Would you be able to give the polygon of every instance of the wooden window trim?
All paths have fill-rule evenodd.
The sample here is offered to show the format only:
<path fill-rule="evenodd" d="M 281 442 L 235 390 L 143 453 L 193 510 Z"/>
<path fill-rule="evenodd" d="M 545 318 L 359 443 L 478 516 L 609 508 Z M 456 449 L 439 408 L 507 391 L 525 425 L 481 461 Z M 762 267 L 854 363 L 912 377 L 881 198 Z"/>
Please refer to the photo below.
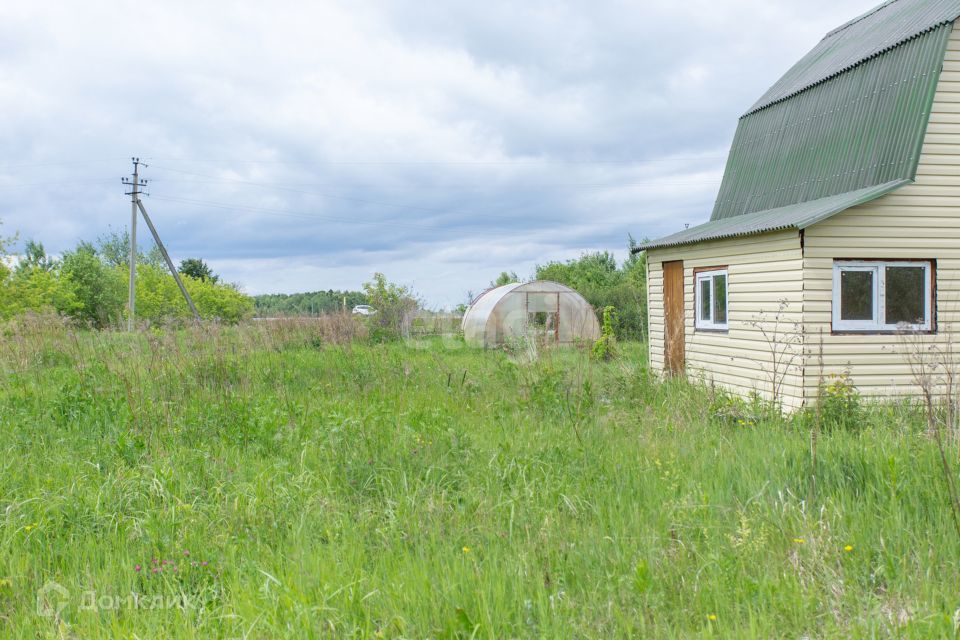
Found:
<path fill-rule="evenodd" d="M 719 265 L 717 266 L 701 267 L 697 267 L 693 268 L 693 275 L 695 276 L 702 272 L 724 270 L 729 271 L 729 265 Z"/>

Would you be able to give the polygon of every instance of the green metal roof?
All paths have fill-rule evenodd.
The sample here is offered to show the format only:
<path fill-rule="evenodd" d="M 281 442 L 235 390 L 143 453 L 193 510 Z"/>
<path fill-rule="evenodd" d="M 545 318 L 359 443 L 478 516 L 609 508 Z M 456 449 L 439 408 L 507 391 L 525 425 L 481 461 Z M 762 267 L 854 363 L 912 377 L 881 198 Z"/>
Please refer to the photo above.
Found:
<path fill-rule="evenodd" d="M 819 44 L 799 61 L 748 110 L 748 114 L 785 99 L 803 90 L 826 80 L 925 32 L 953 21 L 960 15 L 960 2 L 956 0 L 890 0 L 828 33 Z"/>
<path fill-rule="evenodd" d="M 763 95 L 740 120 L 727 161 L 724 176 L 709 223 L 645 245 L 649 247 L 670 245 L 794 226 L 792 215 L 802 215 L 806 203 L 819 212 L 821 204 L 836 202 L 858 203 L 863 194 L 885 193 L 914 179 L 950 32 L 960 12 L 960 0 L 892 0 L 826 34 L 825 38 Z M 750 215 L 748 219 L 728 227 L 713 224 Z"/>
<path fill-rule="evenodd" d="M 854 206 L 868 202 L 911 182 L 910 180 L 897 180 L 891 182 L 791 205 L 708 222 L 654 241 L 641 243 L 636 250 L 643 250 L 668 247 L 792 228 L 804 229 Z"/>
<path fill-rule="evenodd" d="M 711 220 L 716 220 L 833 195 L 899 179 L 913 179 L 951 27 L 945 23 L 798 94 L 740 118 Z"/>

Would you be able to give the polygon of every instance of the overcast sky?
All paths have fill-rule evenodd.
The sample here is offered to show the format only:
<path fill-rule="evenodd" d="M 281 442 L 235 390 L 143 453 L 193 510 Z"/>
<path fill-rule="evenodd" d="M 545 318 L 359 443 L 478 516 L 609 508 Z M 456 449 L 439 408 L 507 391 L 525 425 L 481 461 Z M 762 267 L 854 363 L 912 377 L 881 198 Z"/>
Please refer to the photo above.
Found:
<path fill-rule="evenodd" d="M 738 116 L 830 29 L 874 6 L 874 0 L 694 0 L 686 2 L 406 1 L 229 3 L 164 1 L 158 3 L 0 2 L 0 234 L 39 239 L 53 254 L 129 224 L 129 201 L 120 182 L 135 154 L 149 163 L 150 197 L 143 200 L 175 259 L 200 257 L 251 293 L 357 288 L 376 271 L 416 289 L 432 307 L 453 306 L 507 269 L 529 278 L 536 263 L 574 258 L 586 251 L 610 250 L 623 259 L 628 237 L 656 237 L 708 219 Z"/>

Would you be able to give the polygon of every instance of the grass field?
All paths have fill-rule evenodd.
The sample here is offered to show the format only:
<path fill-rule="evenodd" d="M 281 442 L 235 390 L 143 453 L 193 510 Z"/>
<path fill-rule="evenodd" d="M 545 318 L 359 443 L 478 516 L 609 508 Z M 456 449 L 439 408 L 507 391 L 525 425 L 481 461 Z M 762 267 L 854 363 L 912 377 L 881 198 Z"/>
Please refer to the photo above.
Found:
<path fill-rule="evenodd" d="M 335 331 L 300 324 L 147 332 L 140 335 L 77 332 L 39 321 L 7 332 L 0 347 L 0 632 L 8 637 L 124 637 L 689 638 L 955 637 L 960 551 L 934 446 L 910 408 L 892 407 L 869 411 L 860 429 L 824 434 L 819 443 L 816 491 L 811 484 L 810 434 L 803 420 L 756 416 L 705 386 L 657 382 L 648 377 L 642 345 L 622 345 L 619 359 L 598 364 L 577 351 L 540 353 L 537 358 L 461 349 L 456 342 L 343 344 Z"/>

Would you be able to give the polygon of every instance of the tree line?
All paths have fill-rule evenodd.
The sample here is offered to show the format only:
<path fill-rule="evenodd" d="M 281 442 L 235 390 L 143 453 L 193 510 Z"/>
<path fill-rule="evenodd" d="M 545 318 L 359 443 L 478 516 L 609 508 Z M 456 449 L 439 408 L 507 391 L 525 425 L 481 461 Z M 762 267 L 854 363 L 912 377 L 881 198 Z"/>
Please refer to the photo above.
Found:
<path fill-rule="evenodd" d="M 24 312 L 51 309 L 83 325 L 98 328 L 120 324 L 127 312 L 129 234 L 125 231 L 109 233 L 92 242 L 80 240 L 75 247 L 58 256 L 50 256 L 39 241 L 27 241 L 22 255 L 11 254 L 12 239 L 0 239 L 0 321 Z M 416 296 L 407 289 L 393 291 L 380 273 L 360 291 L 325 290 L 290 294 L 267 294 L 253 297 L 243 294 L 236 285 L 224 282 L 201 258 L 187 258 L 180 263 L 179 272 L 202 317 L 232 323 L 256 315 L 264 317 L 318 315 L 350 309 L 359 304 L 371 304 L 380 311 L 375 324 L 391 323 L 408 324 L 411 312 L 421 306 Z M 619 263 L 611 252 L 583 253 L 579 258 L 536 265 L 533 279 L 557 281 L 579 291 L 601 316 L 604 309 L 613 307 L 612 325 L 618 339 L 646 339 L 646 261 L 643 252 L 633 252 L 638 244 L 630 237 L 628 258 Z M 137 248 L 137 319 L 155 323 L 192 317 L 156 245 L 147 251 Z M 490 286 L 496 286 L 520 280 L 515 272 L 503 272 Z"/>
<path fill-rule="evenodd" d="M 116 325 L 126 317 L 129 280 L 128 260 L 129 234 L 114 232 L 102 236 L 93 242 L 81 241 L 73 248 L 58 256 L 50 256 L 39 241 L 28 240 L 22 254 L 14 256 L 10 251 L 13 239 L 0 240 L 0 320 L 30 311 L 53 310 L 83 325 L 98 328 Z M 136 314 L 138 319 L 155 323 L 190 318 L 191 314 L 158 249 L 154 246 L 149 252 L 139 248 L 137 253 Z M 232 323 L 251 316 L 254 308 L 253 299 L 242 293 L 236 285 L 223 282 L 201 258 L 191 258 L 182 261 L 178 270 L 202 317 Z"/>
<path fill-rule="evenodd" d="M 356 305 L 369 304 L 368 296 L 364 292 L 358 291 L 343 291 L 330 289 L 325 291 L 318 291 L 288 294 L 266 294 L 254 296 L 256 314 L 261 317 L 306 316 L 313 316 L 345 310 L 349 311 Z"/>

